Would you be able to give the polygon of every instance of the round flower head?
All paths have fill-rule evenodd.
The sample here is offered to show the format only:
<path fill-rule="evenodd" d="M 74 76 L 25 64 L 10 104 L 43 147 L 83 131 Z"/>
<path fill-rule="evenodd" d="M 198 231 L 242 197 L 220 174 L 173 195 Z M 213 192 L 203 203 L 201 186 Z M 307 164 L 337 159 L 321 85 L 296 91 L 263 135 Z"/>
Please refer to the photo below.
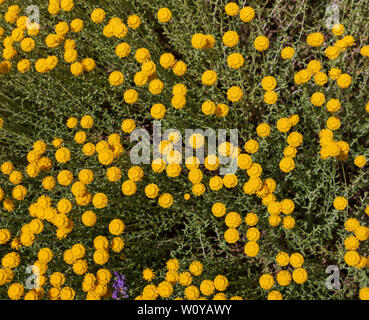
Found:
<path fill-rule="evenodd" d="M 306 40 L 307 44 L 313 47 L 318 47 L 322 45 L 324 41 L 324 36 L 320 33 L 312 33 L 308 35 Z"/>
<path fill-rule="evenodd" d="M 189 267 L 189 271 L 195 276 L 197 276 L 201 275 L 201 274 L 203 270 L 203 266 L 201 262 L 197 261 L 193 261 L 190 265 Z"/>
<path fill-rule="evenodd" d="M 254 46 L 257 51 L 262 51 L 260 52 L 267 50 L 269 47 L 269 41 L 267 37 L 263 36 L 259 36 L 255 38 L 254 42 Z"/>
<path fill-rule="evenodd" d="M 227 94 L 227 99 L 231 101 L 232 102 L 236 102 L 240 101 L 243 95 L 242 89 L 241 88 L 236 86 L 232 86 L 232 87 L 228 89 Z"/>
<path fill-rule="evenodd" d="M 276 102 L 278 98 L 278 94 L 274 91 L 267 91 L 266 93 L 265 91 L 264 98 L 264 102 L 265 102 L 270 105 L 276 103 Z"/>
<path fill-rule="evenodd" d="M 343 211 L 341 210 L 344 210 L 346 208 L 348 203 L 346 199 L 345 198 L 340 196 L 341 197 L 336 197 L 334 200 L 333 204 L 335 208 L 335 209 Z"/>
<path fill-rule="evenodd" d="M 295 52 L 294 48 L 289 46 L 285 47 L 284 47 L 281 52 L 281 56 L 283 60 L 287 60 L 292 59 L 293 55 L 294 57 Z"/>
<path fill-rule="evenodd" d="M 240 10 L 239 16 L 240 14 L 240 18 L 243 22 L 247 23 L 253 20 L 255 16 L 255 10 L 251 7 L 247 6 L 245 7 Z"/>
<path fill-rule="evenodd" d="M 365 157 L 361 155 L 360 155 L 356 157 L 355 156 L 354 163 L 357 167 L 362 168 L 364 167 L 367 161 Z"/>
<path fill-rule="evenodd" d="M 261 84 L 263 89 L 267 91 L 271 91 L 274 90 L 277 84 L 276 79 L 272 76 L 267 76 L 263 78 Z"/>
<path fill-rule="evenodd" d="M 131 15 L 128 17 L 127 24 L 130 28 L 134 30 L 138 28 L 141 24 L 141 20 L 139 16 L 137 15 Z"/>
<path fill-rule="evenodd" d="M 239 36 L 237 32 L 235 31 L 227 31 L 223 36 L 223 43 L 228 47 L 233 47 L 237 45 L 239 41 Z"/>
<path fill-rule="evenodd" d="M 171 11 L 167 8 L 162 8 L 158 10 L 157 15 L 158 20 L 162 23 L 166 23 L 170 21 L 172 17 L 172 15 Z"/>
<path fill-rule="evenodd" d="M 350 86 L 351 85 L 352 79 L 350 75 L 348 74 L 341 74 L 337 79 L 337 85 L 341 88 L 346 88 Z"/>
<path fill-rule="evenodd" d="M 272 275 L 268 274 L 263 274 L 259 279 L 259 284 L 262 289 L 267 290 L 271 289 L 272 288 L 274 284 L 274 280 Z"/>
<path fill-rule="evenodd" d="M 253 257 L 257 256 L 257 255 L 259 251 L 259 245 L 254 241 L 250 241 L 248 242 L 247 242 L 244 248 L 244 253 L 249 257 Z"/>
<path fill-rule="evenodd" d="M 322 106 L 325 102 L 326 101 L 324 93 L 319 92 L 315 92 L 311 97 L 311 103 L 315 106 Z"/>
<path fill-rule="evenodd" d="M 244 59 L 242 55 L 243 54 L 237 53 L 233 53 L 228 56 L 227 61 L 228 66 L 233 69 L 237 69 L 241 68 L 244 64 Z"/>
<path fill-rule="evenodd" d="M 345 30 L 345 27 L 341 24 L 336 24 L 334 25 L 333 25 L 332 29 L 332 33 L 337 36 L 342 36 Z"/>
<path fill-rule="evenodd" d="M 229 2 L 225 7 L 225 11 L 227 15 L 232 16 L 237 16 L 239 12 L 239 7 L 236 3 L 232 2 Z"/>
<path fill-rule="evenodd" d="M 202 76 L 202 81 L 204 85 L 208 86 L 212 86 L 217 80 L 217 74 L 216 72 L 211 70 L 208 70 L 204 72 Z"/>

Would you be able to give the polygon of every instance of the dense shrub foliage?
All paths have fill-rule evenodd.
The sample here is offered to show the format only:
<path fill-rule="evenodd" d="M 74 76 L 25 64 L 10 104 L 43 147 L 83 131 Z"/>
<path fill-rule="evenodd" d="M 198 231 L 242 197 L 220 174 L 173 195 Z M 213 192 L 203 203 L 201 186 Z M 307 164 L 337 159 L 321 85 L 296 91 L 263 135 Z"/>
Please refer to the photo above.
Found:
<path fill-rule="evenodd" d="M 0 0 L 0 38 L 2 55 L 0 59 L 0 258 L 0 299 L 176 299 L 369 299 L 368 266 L 369 212 L 367 160 L 369 156 L 368 35 L 369 9 L 365 1 L 340 1 L 338 22 L 327 29 L 327 4 L 323 1 L 252 1 L 198 0 L 111 0 L 107 1 L 67 0 L 32 1 Z M 130 138 L 136 129 L 145 129 L 152 142 L 155 121 L 160 121 L 162 132 L 171 128 L 178 130 L 163 139 L 159 146 L 150 143 L 150 164 L 133 164 L 130 153 L 138 144 Z M 219 141 L 215 154 L 206 148 L 209 137 L 198 132 L 187 138 L 185 129 L 226 130 L 229 139 L 233 128 L 239 133 L 236 141 Z M 205 148 L 205 160 L 184 157 L 175 147 Z M 329 289 L 326 284 L 328 266 L 338 266 L 340 288 Z M 222 175 L 222 157 L 236 162 L 238 171 Z M 26 284 L 32 272 L 40 287 L 33 288 Z M 164 160 L 152 156 L 157 151 Z"/>

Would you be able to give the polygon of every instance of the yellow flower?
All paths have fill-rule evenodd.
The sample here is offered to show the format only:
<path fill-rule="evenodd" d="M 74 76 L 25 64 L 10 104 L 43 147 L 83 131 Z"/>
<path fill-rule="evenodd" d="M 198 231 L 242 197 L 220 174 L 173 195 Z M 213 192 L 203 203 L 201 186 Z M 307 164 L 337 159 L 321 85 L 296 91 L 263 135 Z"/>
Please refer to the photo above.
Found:
<path fill-rule="evenodd" d="M 216 107 L 215 103 L 209 100 L 206 100 L 202 105 L 202 112 L 206 115 L 211 115 L 215 113 Z"/>
<path fill-rule="evenodd" d="M 327 121 L 327 125 L 328 129 L 332 130 L 333 131 L 339 129 L 341 125 L 340 119 L 336 117 L 329 117 Z"/>
<path fill-rule="evenodd" d="M 368 228 L 364 226 L 359 226 L 355 231 L 355 235 L 357 239 L 361 241 L 365 241 L 368 240 L 369 236 L 369 228 Z"/>
<path fill-rule="evenodd" d="M 130 28 L 135 30 L 136 29 L 141 25 L 141 20 L 139 16 L 137 15 L 131 15 L 128 17 L 127 24 Z"/>
<path fill-rule="evenodd" d="M 240 10 L 240 19 L 244 22 L 246 23 L 252 21 L 254 19 L 255 15 L 255 11 L 252 7 L 246 6 Z"/>
<path fill-rule="evenodd" d="M 200 293 L 199 289 L 195 286 L 191 285 L 186 288 L 184 292 L 186 300 L 197 300 L 199 298 L 200 294 Z"/>
<path fill-rule="evenodd" d="M 74 139 L 76 143 L 80 144 L 84 144 L 86 140 L 86 136 L 87 137 L 85 132 L 84 131 L 80 131 L 76 133 Z"/>
<path fill-rule="evenodd" d="M 227 278 L 225 276 L 221 275 L 217 275 L 214 280 L 214 284 L 215 288 L 219 291 L 225 291 L 228 287 L 229 283 Z"/>
<path fill-rule="evenodd" d="M 82 223 L 86 226 L 90 227 L 94 225 L 95 225 L 97 218 L 95 213 L 91 211 L 87 211 L 83 213 L 82 218 Z"/>
<path fill-rule="evenodd" d="M 240 215 L 236 212 L 229 212 L 226 217 L 225 220 L 225 224 L 230 228 L 236 228 L 240 225 L 242 221 Z"/>
<path fill-rule="evenodd" d="M 369 57 L 369 45 L 365 46 L 363 46 L 360 50 L 360 54 L 365 57 Z"/>
<path fill-rule="evenodd" d="M 360 300 L 369 300 L 369 287 L 364 287 L 362 288 L 361 288 L 359 292 L 359 296 Z"/>
<path fill-rule="evenodd" d="M 225 104 L 218 104 L 216 107 L 216 108 L 215 112 L 216 116 L 220 117 L 224 117 L 228 115 L 229 110 L 228 106 Z"/>
<path fill-rule="evenodd" d="M 213 294 L 215 290 L 215 286 L 213 281 L 209 280 L 203 280 L 200 285 L 200 289 L 201 293 L 207 296 L 209 296 Z"/>
<path fill-rule="evenodd" d="M 329 70 L 329 77 L 334 80 L 337 80 L 341 73 L 341 69 L 337 68 L 333 68 Z"/>
<path fill-rule="evenodd" d="M 171 100 L 171 102 L 172 106 L 176 109 L 183 109 L 186 104 L 186 100 L 185 96 L 181 95 L 174 95 Z"/>
<path fill-rule="evenodd" d="M 278 98 L 278 94 L 274 91 L 267 91 L 266 93 L 265 91 L 264 98 L 264 102 L 265 102 L 270 105 L 270 104 L 274 104 L 277 100 Z"/>
<path fill-rule="evenodd" d="M 97 249 L 94 253 L 93 258 L 96 264 L 102 265 L 106 264 L 109 258 L 109 254 L 107 250 L 101 249 Z"/>
<path fill-rule="evenodd" d="M 321 61 L 316 60 L 312 60 L 308 63 L 307 68 L 307 69 L 311 74 L 315 74 L 317 73 L 321 70 L 322 66 L 320 62 Z"/>
<path fill-rule="evenodd" d="M 279 271 L 276 277 L 276 279 L 279 285 L 284 286 L 285 286 L 289 285 L 292 279 L 292 277 L 289 271 L 285 270 L 280 270 L 282 271 Z"/>
<path fill-rule="evenodd" d="M 252 213 L 248 213 L 245 218 L 245 222 L 247 225 L 252 227 L 256 225 L 258 221 L 258 218 L 256 214 L 251 212 Z"/>
<path fill-rule="evenodd" d="M 303 84 L 307 82 L 311 79 L 312 74 L 308 69 L 304 69 L 298 72 L 294 75 L 294 80 L 297 85 L 299 85 Z"/>
<path fill-rule="evenodd" d="M 212 207 L 212 212 L 215 217 L 220 217 L 224 216 L 226 212 L 226 208 L 224 204 L 222 203 L 215 203 Z"/>
<path fill-rule="evenodd" d="M 239 239 L 239 232 L 234 228 L 229 228 L 225 231 L 224 235 L 224 239 L 225 237 L 226 242 L 231 244 L 236 243 Z"/>
<path fill-rule="evenodd" d="M 267 298 L 269 300 L 283 300 L 283 296 L 282 295 L 279 291 L 275 290 L 273 290 L 269 292 Z"/>
<path fill-rule="evenodd" d="M 164 84 L 161 80 L 157 79 L 153 79 L 155 80 L 150 81 L 149 86 L 149 92 L 154 95 L 158 95 L 159 94 L 163 91 L 164 85 Z"/>
<path fill-rule="evenodd" d="M 335 46 L 330 46 L 326 48 L 324 52 L 325 56 L 326 56 L 330 59 L 328 60 L 334 60 L 338 58 L 340 53 L 340 50 Z"/>
<path fill-rule="evenodd" d="M 202 83 L 205 85 L 210 86 L 214 85 L 214 84 L 217 80 L 217 74 L 216 72 L 211 70 L 208 70 L 204 72 L 201 79 L 202 79 Z"/>
<path fill-rule="evenodd" d="M 102 22 L 105 18 L 105 11 L 103 9 L 99 8 L 96 9 L 95 8 L 91 14 L 91 20 L 95 23 L 102 23 Z"/>
<path fill-rule="evenodd" d="M 291 127 L 291 123 L 289 119 L 287 118 L 280 118 L 277 122 L 277 128 L 279 132 L 285 133 L 289 131 Z"/>
<path fill-rule="evenodd" d="M 321 86 L 324 86 L 328 81 L 328 76 L 323 72 L 319 72 L 315 74 L 314 79 L 315 83 Z"/>
<path fill-rule="evenodd" d="M 244 248 L 244 252 L 247 256 L 251 257 L 255 257 L 258 254 L 259 250 L 259 245 L 254 241 L 248 241 L 245 246 Z"/>
<path fill-rule="evenodd" d="M 282 171 L 286 173 L 288 173 L 292 171 L 295 167 L 295 163 L 293 159 L 293 158 L 288 157 L 283 157 L 279 163 L 279 166 Z"/>
<path fill-rule="evenodd" d="M 162 194 L 161 194 L 158 200 L 158 204 L 162 207 L 164 208 L 168 208 L 172 206 L 173 202 L 173 196 L 168 193 L 164 193 Z"/>
<path fill-rule="evenodd" d="M 78 275 L 83 275 L 87 270 L 88 266 L 86 261 L 81 259 L 78 259 L 73 265 L 73 271 Z"/>
<path fill-rule="evenodd" d="M 223 36 L 223 43 L 228 47 L 233 47 L 237 45 L 239 41 L 239 36 L 237 32 L 235 31 L 227 31 Z"/>
<path fill-rule="evenodd" d="M 283 199 L 280 203 L 281 212 L 285 214 L 291 214 L 294 210 L 295 206 L 293 201 L 289 199 Z"/>
<path fill-rule="evenodd" d="M 186 74 L 187 70 L 187 64 L 185 62 L 181 61 L 178 61 L 174 64 L 173 69 L 173 73 L 178 76 L 182 76 Z"/>
<path fill-rule="evenodd" d="M 31 38 L 26 38 L 21 41 L 21 47 L 24 52 L 30 52 L 34 49 L 36 45 L 34 40 Z"/>
<path fill-rule="evenodd" d="M 241 88 L 236 86 L 232 86 L 232 87 L 228 89 L 227 94 L 227 99 L 231 101 L 232 102 L 236 102 L 240 101 L 243 95 L 242 89 Z"/>
<path fill-rule="evenodd" d="M 255 241 L 259 240 L 260 236 L 260 231 L 256 228 L 252 227 L 247 230 L 246 236 L 249 241 Z"/>
<path fill-rule="evenodd" d="M 268 274 L 263 274 L 259 279 L 259 284 L 262 289 L 267 290 L 271 289 L 272 288 L 274 284 L 274 280 L 272 275 Z"/>
<path fill-rule="evenodd" d="M 74 7 L 74 1 L 72 0 L 60 0 L 60 6 L 62 10 L 66 12 L 70 12 Z"/>
<path fill-rule="evenodd" d="M 295 225 L 295 219 L 293 217 L 289 216 L 283 218 L 283 226 L 284 228 L 290 230 L 288 229 L 292 229 Z"/>
<path fill-rule="evenodd" d="M 122 123 L 121 127 L 122 131 L 127 133 L 131 133 L 136 127 L 135 121 L 132 119 L 125 119 Z"/>
<path fill-rule="evenodd" d="M 244 64 L 244 59 L 242 55 L 243 54 L 237 53 L 233 53 L 228 56 L 227 61 L 228 66 L 233 69 L 237 69 L 241 68 Z"/>
<path fill-rule="evenodd" d="M 109 227 L 109 232 L 114 235 L 117 236 L 121 235 L 123 232 L 125 228 L 125 226 L 124 222 L 120 219 L 114 219 L 110 222 Z"/>
<path fill-rule="evenodd" d="M 322 45 L 324 41 L 324 36 L 320 33 L 312 33 L 308 35 L 306 40 L 307 44 L 313 47 L 318 47 Z"/>
<path fill-rule="evenodd" d="M 121 85 L 124 81 L 124 75 L 119 71 L 113 71 L 109 76 L 109 83 L 113 86 L 117 86 Z"/>
<path fill-rule="evenodd" d="M 350 75 L 348 74 L 340 74 L 337 79 L 337 85 L 341 88 L 346 88 L 350 86 L 352 81 L 352 79 Z"/>
<path fill-rule="evenodd" d="M 87 72 L 94 70 L 96 65 L 95 61 L 91 58 L 86 58 L 82 60 L 82 65 L 85 71 L 89 71 Z"/>
<path fill-rule="evenodd" d="M 238 179 L 236 175 L 232 174 L 226 174 L 223 178 L 223 184 L 228 188 L 234 188 L 238 183 Z"/>
<path fill-rule="evenodd" d="M 293 55 L 294 57 L 295 51 L 293 47 L 287 46 L 288 47 L 284 47 L 281 52 L 281 56 L 283 60 L 285 60 L 292 59 Z"/>
<path fill-rule="evenodd" d="M 158 21 L 162 23 L 166 23 L 170 21 L 172 17 L 172 15 L 171 11 L 167 8 L 162 8 L 158 10 L 157 15 Z"/>
<path fill-rule="evenodd" d="M 274 90 L 277 84 L 276 79 L 272 76 L 267 76 L 263 78 L 261 84 L 263 89 L 267 91 L 269 91 Z"/>
<path fill-rule="evenodd" d="M 193 35 L 191 39 L 191 45 L 196 49 L 204 49 L 206 47 L 207 41 L 206 36 L 204 34 L 200 33 L 197 33 Z"/>
<path fill-rule="evenodd" d="M 267 50 L 269 47 L 269 41 L 267 37 L 263 36 L 259 36 L 255 38 L 254 42 L 254 46 L 257 51 L 262 51 L 260 52 Z"/>
<path fill-rule="evenodd" d="M 295 132 L 290 133 L 287 138 L 287 143 L 293 147 L 298 147 L 302 144 L 303 140 L 303 136 L 298 132 L 295 131 Z"/>
<path fill-rule="evenodd" d="M 278 265 L 283 267 L 288 265 L 290 261 L 290 259 L 287 253 L 286 253 L 282 251 L 278 253 L 276 257 L 276 261 Z"/>
<path fill-rule="evenodd" d="M 83 154 L 85 154 L 87 156 L 91 156 L 96 153 L 95 145 L 92 143 L 87 143 L 83 145 L 82 150 Z"/>
<path fill-rule="evenodd" d="M 164 117 L 166 113 L 166 109 L 164 105 L 159 103 L 160 104 L 154 104 L 151 108 L 150 112 L 151 116 L 155 119 L 160 119 L 164 118 Z"/>
<path fill-rule="evenodd" d="M 10 285 L 7 292 L 10 299 L 15 300 L 20 300 L 24 293 L 24 288 L 22 284 L 20 283 L 14 283 Z"/>
<path fill-rule="evenodd" d="M 334 25 L 333 25 L 332 29 L 332 33 L 337 36 L 342 36 L 345 30 L 345 27 L 341 24 L 336 24 Z"/>
<path fill-rule="evenodd" d="M 203 270 L 203 266 L 201 262 L 199 261 L 194 261 L 190 264 L 189 269 L 189 270 L 194 276 L 198 276 L 201 275 L 201 274 Z"/>
<path fill-rule="evenodd" d="M 135 194 L 137 190 L 137 187 L 134 181 L 130 180 L 127 180 L 123 182 L 121 189 L 122 189 L 122 193 L 127 196 L 131 196 Z"/>
<path fill-rule="evenodd" d="M 308 275 L 305 269 L 303 268 L 298 268 L 293 271 L 292 276 L 293 280 L 298 284 L 301 284 L 307 281 Z"/>
<path fill-rule="evenodd" d="M 336 197 L 334 200 L 333 204 L 335 208 L 336 209 L 341 211 L 345 209 L 347 207 L 348 203 L 348 202 L 345 198 L 340 196 L 341 197 Z"/>
<path fill-rule="evenodd" d="M 232 16 L 237 16 L 239 12 L 239 7 L 236 3 L 232 2 L 229 2 L 225 7 L 225 11 L 227 15 Z"/>
<path fill-rule="evenodd" d="M 94 207 L 98 209 L 101 209 L 107 206 L 108 200 L 107 196 L 103 193 L 98 193 L 94 195 L 92 200 Z"/>
<path fill-rule="evenodd" d="M 327 103 L 326 107 L 328 111 L 333 113 L 339 111 L 341 106 L 341 104 L 339 100 L 337 99 L 330 99 Z"/>
<path fill-rule="evenodd" d="M 164 69 L 168 69 L 173 67 L 176 61 L 176 60 L 173 54 L 171 53 L 165 53 L 160 56 L 160 64 Z"/>
<path fill-rule="evenodd" d="M 247 153 L 253 154 L 257 152 L 259 148 L 259 145 L 257 141 L 252 139 L 250 139 L 245 143 L 244 148 Z"/>
<path fill-rule="evenodd" d="M 364 167 L 367 161 L 364 156 L 360 155 L 356 157 L 355 156 L 354 163 L 355 165 L 360 168 Z"/>
<path fill-rule="evenodd" d="M 120 58 L 124 58 L 128 56 L 130 54 L 131 50 L 131 48 L 129 44 L 127 43 L 121 43 L 116 46 L 115 51 L 116 55 Z"/>
<path fill-rule="evenodd" d="M 91 116 L 87 115 L 85 116 L 83 116 L 80 122 L 82 128 L 87 129 L 91 128 L 93 126 L 94 122 L 93 118 Z"/>

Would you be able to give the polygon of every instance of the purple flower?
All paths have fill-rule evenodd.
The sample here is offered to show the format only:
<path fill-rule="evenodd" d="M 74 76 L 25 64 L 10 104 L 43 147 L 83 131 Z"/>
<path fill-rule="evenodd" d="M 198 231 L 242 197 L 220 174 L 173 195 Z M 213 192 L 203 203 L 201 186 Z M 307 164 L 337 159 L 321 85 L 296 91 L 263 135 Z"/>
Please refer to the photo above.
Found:
<path fill-rule="evenodd" d="M 130 298 L 129 297 L 127 293 L 128 288 L 126 284 L 126 278 L 124 274 L 118 274 L 118 273 L 114 271 L 114 274 L 116 278 L 115 282 L 113 284 L 114 291 L 112 295 L 112 298 L 116 300 L 126 299 Z"/>

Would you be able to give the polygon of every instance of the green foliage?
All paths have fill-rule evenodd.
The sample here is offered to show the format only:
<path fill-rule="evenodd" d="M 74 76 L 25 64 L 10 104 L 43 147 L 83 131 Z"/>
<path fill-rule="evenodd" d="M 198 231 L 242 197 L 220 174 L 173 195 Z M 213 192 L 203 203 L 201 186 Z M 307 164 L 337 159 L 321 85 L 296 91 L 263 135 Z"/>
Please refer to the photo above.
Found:
<path fill-rule="evenodd" d="M 369 170 L 355 167 L 352 160 L 358 155 L 369 155 L 369 123 L 365 108 L 368 98 L 368 59 L 359 55 L 358 49 L 368 42 L 369 9 L 365 1 L 340 1 L 341 21 L 347 32 L 355 37 L 356 46 L 341 55 L 339 59 L 329 62 L 321 49 L 312 49 L 304 42 L 308 33 L 323 32 L 327 42 L 333 43 L 335 37 L 325 27 L 325 1 L 238 1 L 241 7 L 248 5 L 255 9 L 257 15 L 251 23 L 245 24 L 237 17 L 229 17 L 224 13 L 225 0 L 142 0 L 76 1 L 74 11 L 53 16 L 48 14 L 46 1 L 15 1 L 11 4 L 18 4 L 24 9 L 28 3 L 40 6 L 42 31 L 36 38 L 36 49 L 28 54 L 20 51 L 16 60 L 27 57 L 34 64 L 40 58 L 54 53 L 60 61 L 55 71 L 43 75 L 33 70 L 23 75 L 16 71 L 15 62 L 11 74 L 0 76 L 0 115 L 4 120 L 4 128 L 0 132 L 0 162 L 12 161 L 16 168 L 24 170 L 27 164 L 26 154 L 32 147 L 33 142 L 40 139 L 48 143 L 47 155 L 55 162 L 52 170 L 32 179 L 25 175 L 23 183 L 28 189 L 27 199 L 16 203 L 16 209 L 10 213 L 0 207 L 0 228 L 8 228 L 14 236 L 20 236 L 20 228 L 31 220 L 27 207 L 45 193 L 40 182 L 47 175 L 56 176 L 61 169 L 69 169 L 76 177 L 82 168 L 94 170 L 95 180 L 88 188 L 92 194 L 103 192 L 109 196 L 109 205 L 99 212 L 96 226 L 86 227 L 81 223 L 81 214 L 87 210 L 95 210 L 91 204 L 85 208 L 77 206 L 68 188 L 57 185 L 51 196 L 55 204 L 61 198 L 68 198 L 75 204 L 69 216 L 75 223 L 73 232 L 61 241 L 55 237 L 55 227 L 45 222 L 45 229 L 30 248 L 20 247 L 21 264 L 15 271 L 14 281 L 24 283 L 27 277 L 25 267 L 36 262 L 39 248 L 50 247 L 54 254 L 46 275 L 59 271 L 66 275 L 66 284 L 76 289 L 78 299 L 86 298 L 81 289 L 82 276 L 78 276 L 63 260 L 63 252 L 79 241 L 85 245 L 89 271 L 94 273 L 100 268 L 93 261 L 93 240 L 98 234 L 113 239 L 107 227 L 113 218 L 120 218 L 126 223 L 124 257 L 111 253 L 107 268 L 125 274 L 128 280 L 130 297 L 140 295 L 145 284 L 140 274 L 145 267 L 153 268 L 164 281 L 165 262 L 172 257 L 178 258 L 185 269 L 194 259 L 203 262 L 205 277 L 212 279 L 218 274 L 226 275 L 231 283 L 226 294 L 239 295 L 247 299 L 264 299 L 267 293 L 259 287 L 258 280 L 262 273 L 269 272 L 275 275 L 279 269 L 275 261 L 276 254 L 282 250 L 288 253 L 299 252 L 305 257 L 304 267 L 310 276 L 304 285 L 294 284 L 280 289 L 285 299 L 358 299 L 358 289 L 369 284 L 365 269 L 359 270 L 346 265 L 343 258 L 345 251 L 343 243 L 348 234 L 344 229 L 344 222 L 350 217 L 355 217 L 365 226 L 369 221 L 363 210 L 368 203 Z M 193 195 L 187 202 L 182 197 L 191 191 L 191 184 L 184 173 L 175 179 L 153 172 L 149 166 L 143 166 L 145 175 L 133 197 L 122 196 L 121 182 L 127 179 L 127 170 L 132 166 L 127 152 L 113 164 L 123 169 L 122 181 L 110 184 L 96 156 L 87 159 L 73 140 L 77 128 L 70 130 L 64 125 L 70 116 L 92 115 L 96 124 L 88 132 L 88 140 L 95 143 L 113 133 L 120 131 L 124 148 L 128 151 L 133 144 L 120 128 L 123 119 L 134 119 L 138 127 L 152 129 L 150 109 L 156 102 L 167 106 L 167 114 L 162 122 L 163 130 L 174 127 L 182 132 L 188 128 L 239 129 L 240 147 L 249 139 L 256 138 L 256 126 L 264 121 L 272 127 L 272 134 L 260 143 L 260 149 L 252 158 L 263 166 L 263 178 L 270 177 L 277 181 L 276 197 L 280 200 L 287 198 L 294 200 L 296 225 L 292 230 L 269 226 L 267 210 L 258 197 L 245 195 L 241 188 L 248 178 L 245 172 L 238 170 L 238 187 L 215 192 L 209 189 L 199 198 Z M 79 58 L 91 57 L 97 62 L 96 70 L 75 78 L 64 61 L 62 48 L 48 49 L 43 41 L 58 21 L 70 21 L 75 18 L 83 19 L 85 24 L 82 33 L 70 35 L 76 40 Z M 336 98 L 343 104 L 339 116 L 342 126 L 335 134 L 335 140 L 346 140 L 351 145 L 348 161 L 320 159 L 318 132 L 325 127 L 329 114 L 324 107 L 314 107 L 310 102 L 310 94 L 323 89 L 327 99 Z M 182 79 L 158 66 L 158 77 L 166 84 L 162 95 L 154 96 L 145 88 L 136 88 L 132 77 L 141 68 L 132 55 L 141 46 L 149 49 L 153 61 L 159 66 L 160 55 L 168 51 L 188 64 L 188 72 Z M 224 202 L 228 211 L 238 211 L 243 218 L 249 211 L 259 214 L 260 254 L 255 258 L 248 258 L 242 250 L 247 240 L 245 224 L 240 229 L 240 241 L 233 245 L 227 244 L 223 237 L 226 227 L 223 219 L 217 219 L 210 213 L 214 202 Z M 121 40 L 115 38 L 107 39 L 102 34 L 103 26 L 94 24 L 89 17 L 95 7 L 106 9 L 108 19 L 116 15 L 126 21 L 129 14 L 139 14 L 143 23 L 137 31 L 129 30 L 125 39 L 132 47 L 130 58 L 119 60 L 113 49 Z M 292 75 L 305 67 L 312 58 L 322 61 L 324 72 L 336 66 L 353 77 L 352 87 L 341 90 L 332 81 L 322 89 L 312 83 L 297 88 Z M 277 166 L 283 155 L 287 135 L 276 131 L 277 119 L 298 113 L 300 120 L 295 129 L 303 134 L 304 141 L 295 160 L 297 168 L 287 175 Z M 161 208 L 156 201 L 145 197 L 144 186 L 155 182 L 162 191 L 174 195 L 174 205 L 168 209 Z M 264 104 L 261 78 L 272 74 L 277 80 L 278 102 L 271 106 Z M 201 114 L 201 103 L 209 99 L 217 103 L 227 103 L 231 112 L 224 118 L 209 117 Z M 171 90 L 176 82 L 188 85 L 187 103 L 184 109 L 176 110 L 170 106 Z M 72 159 L 66 166 L 56 164 L 51 140 L 59 136 L 71 151 Z M 325 287 L 326 266 L 339 265 L 343 287 L 337 291 L 330 291 Z M 214 35 L 216 46 L 210 51 L 195 50 L 191 45 L 191 36 L 198 32 Z M 226 57 L 235 50 L 245 57 L 245 66 L 235 72 L 227 66 Z M 228 29 L 240 33 L 240 42 L 236 49 L 222 45 L 222 36 Z M 245 94 L 243 100 L 232 104 L 226 100 L 226 90 L 233 85 L 240 86 Z M 209 88 L 202 85 L 200 76 L 208 68 L 218 73 L 218 85 Z M 270 41 L 270 47 L 263 55 L 254 49 L 253 41 L 257 35 L 266 35 Z M 155 12 L 164 5 L 173 12 L 172 23 L 159 24 Z M 113 70 L 120 70 L 125 76 L 125 84 L 116 88 L 109 85 L 108 76 Z M 123 101 L 123 92 L 134 87 L 139 93 L 139 101 L 131 107 Z M 339 213 L 332 206 L 335 196 L 346 196 L 349 201 L 349 208 Z M 292 61 L 281 60 L 280 51 L 286 45 L 294 46 L 296 53 Z M 0 185 L 9 197 L 13 187 L 5 175 L 0 174 Z M 1 16 L 0 24 L 9 36 L 12 27 Z M 0 258 L 11 250 L 8 244 L 0 246 Z M 7 299 L 7 285 L 0 287 L 0 299 Z M 207 171 L 203 182 L 207 186 L 212 173 Z M 1 15 L 5 12 L 8 0 L 0 8 Z M 361 243 L 362 254 L 368 247 L 366 243 Z"/>

